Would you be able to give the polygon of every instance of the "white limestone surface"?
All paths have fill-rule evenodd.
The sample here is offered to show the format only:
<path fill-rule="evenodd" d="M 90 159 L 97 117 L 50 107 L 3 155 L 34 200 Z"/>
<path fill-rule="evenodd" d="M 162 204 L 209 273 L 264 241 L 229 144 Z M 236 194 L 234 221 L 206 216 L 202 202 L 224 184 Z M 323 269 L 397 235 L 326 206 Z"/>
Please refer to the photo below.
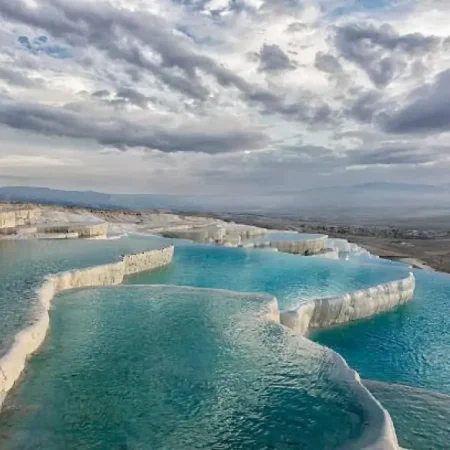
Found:
<path fill-rule="evenodd" d="M 63 272 L 48 276 L 36 293 L 41 307 L 36 321 L 16 335 L 12 347 L 7 354 L 0 359 L 0 409 L 6 395 L 19 377 L 25 366 L 27 358 L 38 349 L 44 340 L 49 326 L 49 311 L 52 299 L 59 292 L 66 290 L 78 288 L 119 285 L 125 276 L 167 265 L 172 261 L 174 250 L 173 245 L 161 249 L 151 250 L 136 254 L 124 256 L 119 262 L 82 269 Z"/>
<path fill-rule="evenodd" d="M 369 255 L 373 257 L 375 256 L 371 254 L 367 250 L 360 246 L 355 243 L 349 243 L 346 239 L 338 238 L 328 238 L 328 246 L 333 249 L 337 251 L 348 255 L 349 257 L 366 255 L 367 256 Z"/>
<path fill-rule="evenodd" d="M 39 214 L 39 210 L 37 208 L 23 207 L 12 205 L 7 205 L 5 206 L 0 206 L 0 230 L 15 229 L 16 227 L 30 224 Z"/>
<path fill-rule="evenodd" d="M 254 245 L 257 247 L 267 245 L 276 249 L 281 252 L 296 254 L 301 255 L 312 255 L 319 254 L 325 251 L 327 247 L 328 241 L 328 236 L 324 235 L 320 237 L 302 240 L 281 240 L 279 241 L 275 240 L 271 240 L 267 243 L 259 244 Z"/>
<path fill-rule="evenodd" d="M 48 310 L 55 294 L 64 290 L 76 288 L 102 286 L 112 286 L 120 284 L 125 276 L 165 265 L 171 262 L 175 248 L 171 246 L 160 250 L 156 250 L 125 256 L 119 262 L 80 270 L 74 270 L 48 276 L 37 293 L 42 306 L 42 313 L 37 321 L 16 336 L 14 346 L 8 354 L 0 360 L 0 404 L 23 370 L 28 356 L 38 349 L 45 337 L 49 324 Z M 351 369 L 340 355 L 328 349 L 334 361 L 336 369 L 334 375 L 339 382 L 352 383 L 354 393 L 364 406 L 367 426 L 362 435 L 353 442 L 346 444 L 345 450 L 357 449 L 362 450 L 399 450 L 398 442 L 393 424 L 389 414 L 362 383 L 357 372 Z M 314 316 L 316 306 L 315 301 L 305 305 L 308 309 L 298 308 L 295 313 L 295 321 L 289 322 L 293 317 L 292 312 L 280 313 L 275 297 L 267 296 L 267 300 L 260 312 L 260 316 L 289 326 L 298 334 L 305 335 L 311 323 L 323 322 L 336 323 L 337 318 L 356 317 L 351 314 L 337 314 L 333 307 L 331 317 Z M 365 298 L 373 301 L 389 297 L 391 303 L 395 301 L 399 303 L 407 300 L 414 290 L 414 279 L 412 275 L 407 279 L 359 292 L 366 292 Z M 353 299 L 364 297 L 355 293 L 334 298 L 340 299 L 341 305 L 346 303 L 347 296 Z M 310 319 L 299 327 L 298 322 L 303 314 Z M 305 337 L 298 336 L 311 344 L 316 346 Z M 383 309 L 376 307 L 371 310 L 376 312 Z M 239 293 L 240 297 L 247 295 Z M 318 306 L 319 311 L 324 307 Z"/>
<path fill-rule="evenodd" d="M 300 305 L 296 309 L 281 312 L 281 323 L 292 329 L 298 334 L 305 335 L 310 329 L 327 327 L 332 325 L 341 324 L 351 321 L 366 318 L 391 309 L 412 299 L 415 287 L 415 277 L 411 272 L 408 277 L 404 279 L 333 297 L 312 300 Z"/>
<path fill-rule="evenodd" d="M 390 414 L 363 384 L 359 375 L 356 371 L 350 368 L 344 358 L 336 352 L 329 350 L 335 359 L 336 365 L 335 377 L 340 381 L 348 381 L 352 382 L 354 387 L 353 392 L 354 396 L 364 405 L 365 418 L 367 426 L 362 434 L 356 439 L 342 447 L 338 450 L 402 450 L 399 445 L 394 425 Z"/>
<path fill-rule="evenodd" d="M 233 247 L 240 246 L 242 241 L 254 236 L 265 234 L 267 230 L 262 228 L 225 222 L 216 220 L 215 223 L 199 227 L 179 228 L 173 229 L 175 228 L 162 229 L 158 231 L 161 234 L 166 237 L 185 239 L 205 243 L 213 243 Z"/>
<path fill-rule="evenodd" d="M 338 260 L 339 258 L 339 253 L 337 250 L 330 248 L 326 248 L 326 249 L 319 253 L 311 255 L 311 257 L 316 257 L 328 259 Z"/>

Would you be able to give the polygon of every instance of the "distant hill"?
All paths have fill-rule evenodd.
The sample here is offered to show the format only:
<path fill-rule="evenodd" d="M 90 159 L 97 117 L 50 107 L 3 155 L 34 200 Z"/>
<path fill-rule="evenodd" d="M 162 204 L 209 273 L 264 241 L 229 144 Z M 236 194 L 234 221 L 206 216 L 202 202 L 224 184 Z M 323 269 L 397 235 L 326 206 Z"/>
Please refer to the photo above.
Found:
<path fill-rule="evenodd" d="M 388 192 L 394 195 L 402 194 L 406 193 L 423 195 L 421 194 L 435 194 L 450 193 L 450 185 L 438 185 L 418 184 L 400 183 L 378 182 L 372 182 L 368 183 L 358 184 L 346 186 L 326 186 L 322 188 L 318 188 L 310 189 L 304 192 L 319 194 L 329 193 L 332 194 L 338 192 L 350 194 L 361 193 L 384 192 Z"/>
<path fill-rule="evenodd" d="M 18 186 L 16 187 L 0 187 L 0 199 L 12 202 L 22 202 L 45 203 L 68 206 L 78 206 L 111 209 L 153 209 L 176 208 L 190 203 L 188 199 L 167 195 L 141 194 L 113 194 L 101 193 L 93 191 L 69 191 L 53 189 L 42 187 L 26 187 Z"/>
<path fill-rule="evenodd" d="M 288 191 L 248 196 L 238 195 L 223 196 L 215 195 L 175 195 L 153 194 L 110 194 L 91 191 L 68 191 L 38 187 L 0 187 L 0 201 L 46 203 L 69 206 L 76 206 L 111 209 L 165 209 L 189 212 L 241 212 L 267 214 L 282 214 L 315 217 L 377 218 L 382 217 L 412 217 L 441 216 L 450 213 L 450 186 L 441 185 L 410 184 L 377 182 L 345 186 L 328 186 L 297 192 Z"/>

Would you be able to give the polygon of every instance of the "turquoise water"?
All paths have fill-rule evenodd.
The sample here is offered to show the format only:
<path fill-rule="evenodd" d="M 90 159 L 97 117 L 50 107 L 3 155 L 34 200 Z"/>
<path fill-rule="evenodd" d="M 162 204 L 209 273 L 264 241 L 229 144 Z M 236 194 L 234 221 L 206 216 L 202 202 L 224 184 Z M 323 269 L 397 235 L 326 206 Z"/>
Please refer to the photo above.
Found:
<path fill-rule="evenodd" d="M 388 410 L 395 424 L 396 431 L 401 444 L 404 448 L 418 450 L 448 450 L 450 441 L 450 396 L 431 391 L 405 386 L 372 381 L 363 381 L 369 390 L 377 397 Z"/>
<path fill-rule="evenodd" d="M 255 318 L 264 303 L 259 297 L 251 300 L 231 293 L 152 287 L 120 287 L 67 292 L 58 296 L 51 314 L 51 330 L 43 348 L 29 363 L 26 376 L 6 402 L 6 412 L 0 424 L 0 447 L 5 450 L 47 450 L 74 449 L 82 450 L 149 449 L 171 450 L 198 449 L 334 449 L 359 436 L 366 421 L 362 407 L 354 398 L 351 384 L 334 382 L 335 364 L 326 350 L 302 338 L 293 337 L 284 327 Z"/>
<path fill-rule="evenodd" d="M 365 378 L 390 383 L 402 384 L 450 395 L 450 328 L 449 324 L 450 298 L 450 275 L 439 273 L 416 271 L 416 292 L 413 301 L 395 310 L 370 319 L 353 323 L 342 327 L 325 330 L 312 334 L 313 339 L 333 349 L 342 355 L 350 365 Z M 407 390 L 385 404 L 392 413 L 395 423 L 400 425 L 398 435 L 403 446 L 411 446 L 415 449 L 449 449 L 450 426 L 442 429 L 442 414 L 432 414 L 426 407 L 416 407 L 412 415 L 407 402 L 418 402 L 418 398 L 424 398 L 423 404 L 431 404 L 435 398 L 432 393 L 426 394 L 422 391 Z M 439 408 L 446 408 L 446 417 L 450 417 L 450 403 L 446 397 L 440 397 Z M 415 423 L 422 421 L 422 439 L 415 432 Z M 386 389 L 380 389 L 373 392 L 389 399 L 384 393 Z M 428 444 L 424 445 L 423 440 L 428 440 Z"/>
<path fill-rule="evenodd" d="M 450 405 L 446 396 L 438 396 L 425 390 L 436 390 L 450 395 L 450 334 L 447 320 L 450 303 L 450 275 L 416 271 L 417 283 L 415 299 L 409 304 L 375 318 L 316 333 L 313 338 L 339 352 L 364 378 L 384 383 L 366 382 L 392 414 L 402 446 L 416 449 L 448 449 L 449 433 L 444 424 L 450 414 Z M 77 373 L 70 359 L 96 367 L 112 356 L 108 325 L 115 323 L 113 330 L 119 329 L 120 314 L 131 331 L 133 345 L 139 349 L 140 317 L 135 316 L 140 300 L 131 297 L 130 317 L 123 311 L 128 308 L 112 297 L 109 307 L 103 290 L 71 292 L 61 297 L 52 313 L 51 333 L 42 352 L 31 359 L 29 373 L 8 400 L 9 410 L 0 423 L 0 436 L 6 435 L 9 448 L 103 448 L 103 433 L 113 422 L 120 432 L 118 448 L 140 448 L 149 436 L 128 422 L 124 429 L 119 422 L 123 415 L 118 406 L 105 401 L 114 411 L 99 428 L 85 431 L 81 418 L 91 406 L 100 414 L 89 401 L 94 388 L 101 390 L 102 378 L 90 387 L 85 378 L 68 374 Z M 228 289 L 235 291 L 269 293 L 277 297 L 282 308 L 292 307 L 308 299 L 343 293 L 405 277 L 409 270 L 405 265 L 363 256 L 344 262 L 256 250 L 232 249 L 176 241 L 177 247 L 173 263 L 168 267 L 127 278 L 127 284 L 169 284 Z M 119 260 L 119 255 L 159 247 L 170 241 L 154 237 L 128 237 L 112 241 L 0 241 L 0 356 L 9 348 L 14 334 L 33 318 L 35 291 L 45 274 Z M 318 404 L 305 402 L 303 419 L 293 417 L 293 423 L 299 423 L 302 434 L 296 436 L 283 408 L 291 414 L 290 397 L 285 393 L 277 407 L 280 423 L 268 414 L 266 423 L 261 415 L 243 437 L 258 449 L 260 432 L 274 421 L 270 446 L 260 448 L 288 448 L 291 441 L 301 448 L 336 448 L 325 440 L 321 446 L 311 447 L 318 426 L 323 427 L 322 416 L 333 423 L 327 415 L 328 388 L 315 382 L 315 374 L 301 371 L 304 389 L 316 385 Z M 361 409 L 347 392 L 341 399 L 344 428 L 329 439 L 345 440 L 360 432 Z M 172 310 L 163 318 L 163 299 L 159 298 L 160 313 L 150 312 L 174 327 L 183 325 Z M 312 348 L 305 340 L 296 341 L 301 357 L 295 372 L 305 363 Z M 85 338 L 76 334 L 77 325 L 88 340 L 83 348 L 91 345 L 97 352 L 79 354 L 74 343 Z M 238 448 L 237 440 L 217 447 L 211 446 L 209 431 L 199 447 L 188 446 L 184 448 Z M 183 310 L 184 315 L 203 315 L 202 309 L 191 298 Z M 276 377 L 278 364 L 288 364 L 287 360 L 270 363 L 264 376 Z M 60 447 L 61 433 L 82 443 Z M 190 339 L 189 328 L 179 328 L 180 340 Z M 136 395 L 129 385 L 124 392 L 125 400 Z M 292 350 L 292 340 L 283 335 L 283 345 Z M 176 444 L 189 427 L 186 421 L 184 431 L 174 435 Z M 405 384 L 423 389 L 410 389 L 385 383 Z M 265 344 L 272 341 L 258 327 Z M 73 400 L 73 409 L 64 404 L 64 398 Z M 139 409 L 144 420 L 156 420 Z M 90 440 L 97 434 L 100 440 L 97 447 Z M 65 411 L 67 407 L 67 421 L 56 412 Z M 303 400 L 292 402 L 299 411 Z M 128 289 L 123 289 L 121 299 L 127 299 Z M 292 436 L 281 431 L 285 427 L 292 430 Z M 146 398 L 139 384 L 138 395 Z M 77 304 L 81 306 L 80 315 L 76 313 Z M 47 432 L 51 446 L 46 447 Z M 136 335 L 131 324 L 136 321 Z M 65 340 L 66 326 L 70 337 Z M 206 318 L 202 324 L 211 327 Z M 242 339 L 249 336 L 241 330 Z M 85 383 L 88 394 L 82 394 Z M 110 337 L 117 345 L 122 342 Z M 142 424 L 138 416 L 135 424 Z M 171 298 L 167 305 L 177 301 Z M 255 371 L 264 370 L 255 365 Z M 151 375 L 145 367 L 143 373 Z M 306 418 L 312 419 L 305 425 Z"/>
<path fill-rule="evenodd" d="M 449 322 L 450 300 L 450 275 L 415 271 L 416 281 L 416 289 L 413 301 L 393 311 L 362 321 L 355 322 L 344 326 L 320 331 L 311 335 L 314 340 L 332 348 L 342 355 L 352 367 L 359 371 L 364 378 L 419 387 L 427 389 L 433 389 L 450 395 L 450 329 Z"/>
<path fill-rule="evenodd" d="M 312 258 L 262 250 L 227 248 L 195 244 L 176 247 L 174 259 L 171 265 L 153 272 L 138 274 L 127 279 L 126 284 L 170 284 L 209 288 L 220 288 L 243 292 L 256 292 L 267 293 L 276 296 L 282 309 L 293 307 L 308 299 L 333 295 L 368 287 L 406 277 L 408 273 L 406 266 L 374 259 L 357 260 L 344 262 L 319 258 Z"/>
<path fill-rule="evenodd" d="M 313 295 L 318 296 L 340 292 L 364 285 L 374 284 L 383 279 L 393 279 L 397 276 L 388 269 L 381 272 L 368 264 L 366 269 L 359 270 L 356 266 L 342 266 L 336 263 L 323 260 L 310 260 L 289 255 L 206 246 L 194 245 L 181 241 L 176 241 L 178 245 L 174 263 L 170 268 L 149 275 L 149 281 L 145 281 L 147 275 L 130 280 L 130 282 L 148 282 L 183 284 L 202 287 L 219 287 L 245 291 L 268 292 L 281 295 L 286 304 Z M 146 236 L 131 236 L 116 240 L 99 241 L 73 240 L 46 240 L 0 241 L 0 357 L 10 348 L 14 335 L 35 317 L 36 289 L 42 282 L 45 274 L 117 261 L 121 255 L 159 247 L 175 241 L 156 237 Z"/>
<path fill-rule="evenodd" d="M 43 277 L 48 274 L 78 268 L 82 268 L 119 260 L 120 255 L 137 252 L 146 249 L 161 247 L 163 241 L 159 238 L 145 237 L 127 237 L 119 240 L 28 240 L 19 241 L 9 240 L 0 240 L 0 357 L 9 349 L 15 334 L 34 318 L 35 314 L 36 294 L 35 290 L 43 281 Z"/>

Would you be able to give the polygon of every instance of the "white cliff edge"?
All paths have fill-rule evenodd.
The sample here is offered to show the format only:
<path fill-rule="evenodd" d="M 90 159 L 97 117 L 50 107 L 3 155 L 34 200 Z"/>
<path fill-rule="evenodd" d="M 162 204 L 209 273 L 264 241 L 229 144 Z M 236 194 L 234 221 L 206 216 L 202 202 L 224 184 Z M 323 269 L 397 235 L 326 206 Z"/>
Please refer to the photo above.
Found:
<path fill-rule="evenodd" d="M 281 312 L 281 323 L 294 330 L 297 334 L 306 335 L 310 329 L 327 327 L 333 325 L 342 324 L 351 321 L 366 318 L 391 309 L 412 299 L 415 287 L 415 277 L 411 272 L 408 277 L 404 279 L 333 297 L 312 300 L 301 305 L 295 309 Z"/>
<path fill-rule="evenodd" d="M 299 335 L 305 336 L 311 329 L 322 328 L 372 316 L 382 312 L 387 311 L 412 299 L 415 287 L 415 277 L 411 272 L 407 278 L 366 289 L 333 297 L 313 300 L 301 305 L 294 310 L 280 312 L 280 322 Z M 357 385 L 356 395 L 365 403 L 368 427 L 361 437 L 353 442 L 346 445 L 345 450 L 357 449 L 372 450 L 400 450 L 392 420 L 388 412 L 362 383 L 358 373 L 349 367 L 344 359 L 338 354 L 332 351 L 337 364 L 337 375 L 345 380 L 352 379 Z"/>
<path fill-rule="evenodd" d="M 302 255 L 316 255 L 321 253 L 325 251 L 327 247 L 328 238 L 327 234 L 319 237 L 302 240 L 282 241 L 272 240 L 269 242 L 269 246 L 277 249 L 281 252 Z"/>
<path fill-rule="evenodd" d="M 36 321 L 16 335 L 12 346 L 8 353 L 0 359 L 0 408 L 7 394 L 21 374 L 25 366 L 27 358 L 38 349 L 44 340 L 49 326 L 49 311 L 52 299 L 58 293 L 65 290 L 88 287 L 111 286 L 121 284 L 125 276 L 149 270 L 169 264 L 172 260 L 174 251 L 173 245 L 163 248 L 125 256 L 119 262 L 91 267 L 83 269 L 67 271 L 47 276 L 44 282 L 38 290 L 37 294 L 41 309 Z"/>
<path fill-rule="evenodd" d="M 350 368 L 344 358 L 336 352 L 330 350 L 335 358 L 336 364 L 336 376 L 348 381 L 349 380 L 354 383 L 354 388 L 353 393 L 364 406 L 365 420 L 366 427 L 361 435 L 352 441 L 345 444 L 340 450 L 401 450 L 398 441 L 393 422 L 389 413 L 363 384 L 359 375 L 356 371 Z"/>

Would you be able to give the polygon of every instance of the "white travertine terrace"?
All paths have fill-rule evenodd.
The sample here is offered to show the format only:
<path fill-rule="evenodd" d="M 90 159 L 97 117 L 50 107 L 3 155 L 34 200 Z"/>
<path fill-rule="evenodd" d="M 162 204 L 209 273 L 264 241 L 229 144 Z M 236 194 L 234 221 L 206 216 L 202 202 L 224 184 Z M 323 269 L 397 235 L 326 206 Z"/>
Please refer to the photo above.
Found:
<path fill-rule="evenodd" d="M 0 206 L 0 234 L 7 234 L 15 232 L 16 228 L 20 226 L 29 225 L 39 214 L 39 208 L 30 208 L 22 207 L 22 208 L 11 206 Z"/>
<path fill-rule="evenodd" d="M 242 246 L 246 248 L 270 248 L 282 252 L 303 255 L 314 255 L 337 259 L 339 254 L 331 249 L 327 249 L 328 237 L 325 235 L 302 240 L 273 240 L 269 239 L 258 242 L 245 242 L 250 238 L 267 234 L 269 230 L 257 227 L 230 223 L 217 223 L 209 226 L 181 229 L 174 229 L 159 231 L 163 236 L 182 239 L 186 239 L 198 242 L 211 243 L 217 243 L 222 245 L 231 247 Z"/>
<path fill-rule="evenodd" d="M 415 287 L 415 277 L 411 272 L 408 277 L 404 279 L 362 290 L 333 297 L 312 300 L 301 305 L 294 310 L 284 311 L 281 315 L 281 323 L 292 329 L 298 334 L 305 335 L 310 329 L 327 327 L 333 325 L 342 324 L 351 321 L 366 318 L 391 309 L 412 299 Z"/>
<path fill-rule="evenodd" d="M 89 220 L 91 221 L 74 221 L 72 216 L 69 217 L 73 220 L 66 222 L 45 222 L 41 223 L 41 214 L 43 209 L 36 207 L 30 207 L 9 205 L 7 206 L 0 206 L 0 235 L 18 235 L 22 237 L 29 235 L 34 235 L 34 237 L 63 238 L 106 238 L 108 229 L 108 224 L 104 222 Z"/>
<path fill-rule="evenodd" d="M 315 255 L 325 251 L 327 247 L 328 240 L 328 236 L 324 235 L 316 238 L 312 238 L 303 240 L 291 240 L 293 241 L 285 240 L 278 241 L 276 240 L 271 240 L 266 243 L 260 243 L 255 245 L 255 247 L 262 247 L 267 246 L 276 249 L 281 252 L 302 255 Z"/>
<path fill-rule="evenodd" d="M 170 246 L 159 250 L 153 250 L 123 257 L 120 262 L 78 270 L 74 270 L 48 276 L 37 293 L 42 307 L 42 311 L 37 321 L 16 336 L 13 346 L 7 355 L 0 359 L 0 408 L 5 397 L 23 371 L 28 356 L 35 352 L 43 342 L 49 326 L 49 317 L 48 313 L 52 299 L 59 292 L 70 289 L 88 287 L 113 286 L 122 283 L 125 276 L 163 266 L 170 263 L 173 257 L 174 247 Z M 261 311 L 261 316 L 290 328 L 303 340 L 310 329 L 330 326 L 368 317 L 395 307 L 408 301 L 414 296 L 415 279 L 412 273 L 406 278 L 401 280 L 330 298 L 312 300 L 291 311 L 279 311 L 278 303 L 274 297 L 266 296 L 268 301 Z M 346 445 L 342 450 L 400 450 L 392 420 L 389 414 L 362 383 L 358 373 L 351 369 L 340 355 L 329 349 L 336 366 L 335 377 L 341 381 L 352 384 L 354 393 L 365 407 L 367 427 L 358 439 Z"/>
<path fill-rule="evenodd" d="M 328 238 L 328 247 L 338 252 L 346 253 L 353 256 L 358 255 L 369 255 L 371 254 L 367 250 L 354 243 L 349 243 L 346 239 L 338 238 Z M 370 256 L 374 257 L 374 255 Z"/>
<path fill-rule="evenodd" d="M 368 317 L 387 311 L 412 299 L 415 287 L 415 277 L 411 272 L 407 278 L 366 289 L 333 297 L 313 300 L 301 305 L 294 310 L 280 312 L 280 320 L 282 324 L 292 329 L 296 334 L 304 336 L 313 328 L 322 328 Z M 351 377 L 359 386 L 355 393 L 362 398 L 368 400 L 366 411 L 369 423 L 377 424 L 376 428 L 371 427 L 356 441 L 346 446 L 344 450 L 358 449 L 371 450 L 400 450 L 392 420 L 389 414 L 361 382 L 359 374 L 350 368 L 341 356 L 334 352 L 339 367 L 343 370 L 346 378 Z"/>
<path fill-rule="evenodd" d="M 48 224 L 41 226 L 37 226 L 38 232 L 53 235 L 65 235 L 82 238 L 96 238 L 100 237 L 105 238 L 107 234 L 108 228 L 108 224 L 104 222 L 99 223 L 79 223 L 57 224 Z"/>
<path fill-rule="evenodd" d="M 399 445 L 394 425 L 390 414 L 362 383 L 359 374 L 354 370 L 350 368 L 344 358 L 334 351 L 330 350 L 336 361 L 336 376 L 342 381 L 349 381 L 354 383 L 353 393 L 365 406 L 366 422 L 368 426 L 358 438 L 340 448 L 339 450 L 402 450 Z"/>
<path fill-rule="evenodd" d="M 173 245 L 160 249 L 147 251 L 123 257 L 119 262 L 63 272 L 47 277 L 37 293 L 41 308 L 40 315 L 34 323 L 16 335 L 13 345 L 7 354 L 0 359 L 0 408 L 5 397 L 21 374 L 25 366 L 27 358 L 38 349 L 44 340 L 49 326 L 49 311 L 52 299 L 59 292 L 66 290 L 78 288 L 119 285 L 125 276 L 149 270 L 169 264 L 172 260 L 174 251 Z"/>
<path fill-rule="evenodd" d="M 239 246 L 242 241 L 251 237 L 264 234 L 268 231 L 262 228 L 238 224 L 216 221 L 218 222 L 207 226 L 196 227 L 192 227 L 184 229 L 168 229 L 159 231 L 163 236 L 190 240 L 198 242 L 211 243 L 219 243 L 226 246 Z"/>
<path fill-rule="evenodd" d="M 301 305 L 294 310 L 280 312 L 280 322 L 291 329 L 298 335 L 305 336 L 309 330 L 316 328 L 322 328 L 368 317 L 387 311 L 412 299 L 415 287 L 415 276 L 412 273 L 405 279 L 334 297 L 313 300 Z M 359 439 L 346 446 L 341 450 L 396 450 L 400 449 L 392 420 L 389 414 L 362 383 L 358 373 L 350 368 L 341 356 L 333 352 L 344 379 L 352 378 L 358 386 L 355 392 L 367 405 L 366 412 L 369 422 L 377 425 L 368 429 Z"/>
<path fill-rule="evenodd" d="M 339 259 L 339 251 L 335 249 L 330 248 L 326 248 L 326 249 L 319 253 L 317 253 L 309 256 L 314 257 L 318 257 L 327 259 L 331 259 L 335 260 Z"/>

